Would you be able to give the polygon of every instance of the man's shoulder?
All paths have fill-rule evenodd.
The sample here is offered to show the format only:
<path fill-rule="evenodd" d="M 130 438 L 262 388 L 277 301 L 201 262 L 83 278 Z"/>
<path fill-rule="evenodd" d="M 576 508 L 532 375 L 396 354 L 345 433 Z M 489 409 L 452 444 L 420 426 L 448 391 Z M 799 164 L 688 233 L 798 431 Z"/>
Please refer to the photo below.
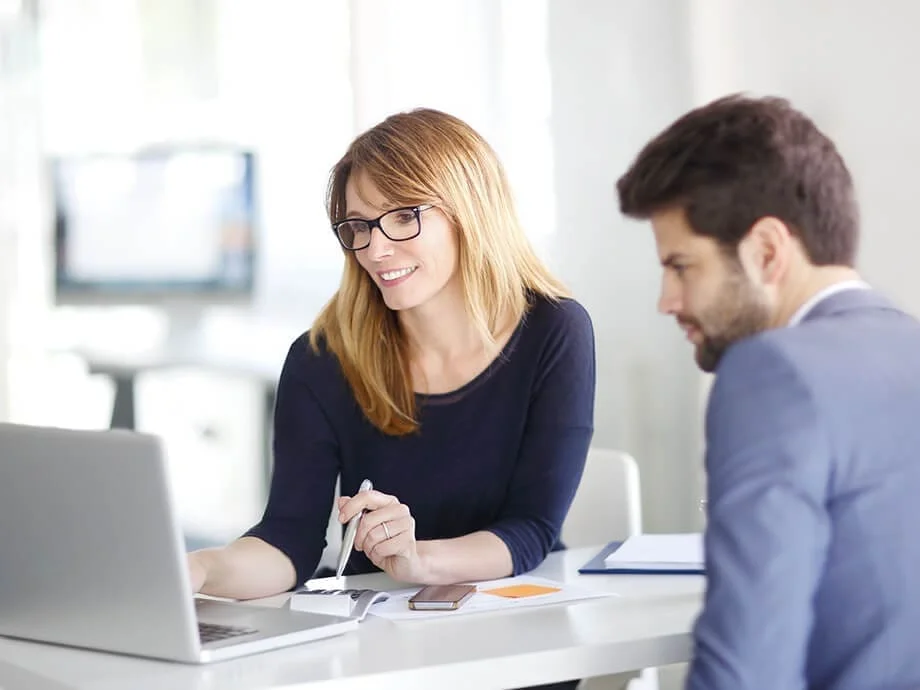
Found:
<path fill-rule="evenodd" d="M 729 419 L 751 421 L 747 418 L 759 418 L 765 415 L 783 414 L 808 402 L 813 395 L 807 362 L 803 361 L 794 344 L 790 342 L 788 333 L 777 331 L 766 331 L 733 344 L 723 356 L 717 368 L 707 407 L 707 426 L 715 421 Z"/>
<path fill-rule="evenodd" d="M 726 351 L 716 371 L 717 377 L 765 377 L 764 368 L 768 371 L 778 369 L 796 371 L 803 375 L 807 372 L 815 370 L 815 365 L 847 357 L 846 347 L 841 347 L 841 332 L 852 327 L 836 319 L 827 318 L 804 322 L 796 326 L 768 329 L 735 343 Z"/>
<path fill-rule="evenodd" d="M 831 376 L 842 366 L 871 366 L 871 360 L 865 357 L 866 353 L 882 349 L 895 351 L 920 348 L 920 323 L 913 317 L 895 307 L 872 291 L 854 290 L 843 294 L 833 296 L 826 301 L 836 300 L 836 305 L 819 305 L 829 307 L 819 314 L 808 315 L 805 320 L 795 326 L 769 329 L 738 342 L 731 346 L 725 354 L 716 372 L 718 376 L 747 378 L 756 377 L 764 367 L 796 370 L 800 376 L 807 377 L 826 375 Z"/>
<path fill-rule="evenodd" d="M 736 378 L 772 378 L 771 369 L 795 369 L 798 357 L 799 343 L 802 339 L 798 333 L 794 333 L 792 329 L 770 329 L 741 340 L 730 346 L 723 356 L 715 372 L 717 381 Z"/>
<path fill-rule="evenodd" d="M 801 408 L 802 404 L 829 410 L 847 401 L 861 389 L 873 388 L 893 379 L 920 379 L 920 368 L 916 363 L 916 352 L 920 350 L 920 329 L 914 319 L 896 311 L 854 311 L 824 316 L 792 327 L 771 329 L 737 342 L 726 351 L 716 371 L 709 408 L 719 416 L 751 413 L 754 408 L 764 414 L 784 414 L 784 410 Z"/>

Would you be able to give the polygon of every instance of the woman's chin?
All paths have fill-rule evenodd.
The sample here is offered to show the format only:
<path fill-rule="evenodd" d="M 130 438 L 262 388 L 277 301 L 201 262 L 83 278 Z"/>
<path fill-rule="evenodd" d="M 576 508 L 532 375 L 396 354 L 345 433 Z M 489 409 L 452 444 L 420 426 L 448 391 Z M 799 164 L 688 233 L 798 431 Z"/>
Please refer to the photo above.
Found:
<path fill-rule="evenodd" d="M 384 290 L 382 293 L 384 302 L 389 309 L 397 312 L 410 310 L 420 305 L 421 301 L 409 294 L 398 294 L 394 291 Z"/>

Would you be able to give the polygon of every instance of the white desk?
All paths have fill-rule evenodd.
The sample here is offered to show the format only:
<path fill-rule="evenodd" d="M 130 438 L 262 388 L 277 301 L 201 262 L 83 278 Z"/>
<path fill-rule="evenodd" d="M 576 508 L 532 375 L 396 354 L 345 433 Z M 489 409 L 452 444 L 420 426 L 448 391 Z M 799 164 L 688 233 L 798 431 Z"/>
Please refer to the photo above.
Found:
<path fill-rule="evenodd" d="M 245 690 L 268 688 L 340 690 L 462 688 L 507 688 L 615 673 L 687 661 L 691 652 L 690 629 L 700 606 L 704 583 L 703 576 L 671 576 L 577 575 L 577 569 L 597 551 L 594 547 L 553 554 L 533 574 L 557 580 L 576 580 L 582 584 L 622 595 L 566 604 L 413 622 L 392 622 L 369 615 L 358 632 L 272 652 L 200 667 L 56 647 L 0 638 L 0 687 L 4 690 L 119 690 L 133 688 L 145 690 Z M 388 587 L 388 578 L 379 574 L 347 578 L 347 586 Z"/>

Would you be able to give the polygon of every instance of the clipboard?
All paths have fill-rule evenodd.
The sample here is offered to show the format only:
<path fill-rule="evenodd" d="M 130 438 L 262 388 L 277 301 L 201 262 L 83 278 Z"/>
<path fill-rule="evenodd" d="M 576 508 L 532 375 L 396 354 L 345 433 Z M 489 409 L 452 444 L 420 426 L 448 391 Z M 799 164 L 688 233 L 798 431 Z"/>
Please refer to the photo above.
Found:
<path fill-rule="evenodd" d="M 630 574 L 667 575 L 704 575 L 705 571 L 701 569 L 650 569 L 628 568 L 612 568 L 606 565 L 605 561 L 606 557 L 620 547 L 623 541 L 612 541 L 603 548 L 591 559 L 578 570 L 578 574 Z"/>

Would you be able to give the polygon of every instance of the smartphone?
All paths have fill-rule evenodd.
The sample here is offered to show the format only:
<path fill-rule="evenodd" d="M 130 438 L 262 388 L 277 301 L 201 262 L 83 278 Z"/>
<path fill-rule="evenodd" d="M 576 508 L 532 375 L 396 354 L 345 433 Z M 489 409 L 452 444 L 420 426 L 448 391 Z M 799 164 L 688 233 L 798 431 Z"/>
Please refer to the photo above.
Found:
<path fill-rule="evenodd" d="M 408 600 L 409 608 L 415 610 L 456 610 L 477 591 L 475 585 L 454 584 L 456 585 L 432 585 L 424 587 Z"/>

